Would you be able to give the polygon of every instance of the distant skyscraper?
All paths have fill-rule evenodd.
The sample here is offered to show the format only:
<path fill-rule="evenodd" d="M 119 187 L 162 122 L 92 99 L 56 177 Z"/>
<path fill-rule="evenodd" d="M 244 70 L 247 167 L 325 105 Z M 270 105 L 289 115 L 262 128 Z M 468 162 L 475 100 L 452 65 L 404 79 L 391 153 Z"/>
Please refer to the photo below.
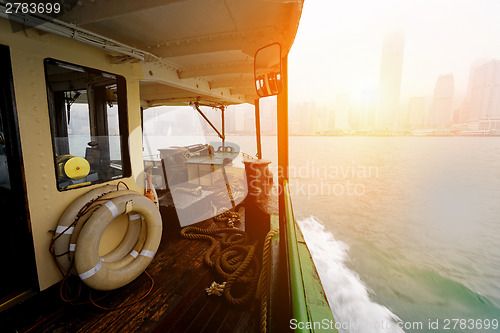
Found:
<path fill-rule="evenodd" d="M 275 135 L 277 132 L 277 98 L 267 98 L 261 100 L 260 110 L 261 122 L 261 133 L 264 135 Z"/>
<path fill-rule="evenodd" d="M 492 60 L 472 69 L 469 79 L 468 104 L 467 120 L 471 125 L 475 125 L 477 129 L 483 130 L 494 129 L 500 129 L 500 60 Z"/>
<path fill-rule="evenodd" d="M 462 124 L 467 123 L 470 117 L 470 102 L 469 98 L 464 98 L 464 99 L 461 104 L 459 110 L 458 120 L 458 124 Z"/>
<path fill-rule="evenodd" d="M 327 130 L 333 130 L 335 127 L 335 110 L 330 105 L 327 111 Z"/>
<path fill-rule="evenodd" d="M 300 128 L 300 116 L 299 118 L 300 113 L 300 109 L 299 105 L 294 103 L 290 103 L 289 106 L 289 130 L 290 134 L 299 134 L 301 133 Z"/>
<path fill-rule="evenodd" d="M 328 116 L 328 112 L 327 108 L 323 106 L 324 107 L 318 107 L 317 110 L 316 114 L 317 132 L 324 132 L 329 130 L 329 125 L 328 120 L 329 122 Z"/>
<path fill-rule="evenodd" d="M 302 102 L 290 105 L 289 120 L 290 132 L 294 134 L 313 134 L 314 132 L 313 126 L 314 108 L 315 110 L 314 103 L 310 102 Z"/>
<path fill-rule="evenodd" d="M 359 120 L 358 129 L 375 129 L 376 113 L 376 90 L 365 90 L 361 92 L 361 96 L 359 108 Z"/>
<path fill-rule="evenodd" d="M 336 96 L 335 107 L 335 128 L 340 129 L 350 129 L 349 123 L 350 109 L 351 108 L 350 103 L 350 99 L 348 94 L 339 94 Z"/>
<path fill-rule="evenodd" d="M 414 97 L 409 100 L 408 110 L 405 123 L 406 124 L 406 128 L 414 130 L 415 129 L 420 129 L 424 127 L 425 121 L 425 97 Z"/>
<path fill-rule="evenodd" d="M 445 127 L 451 123 L 452 119 L 453 93 L 454 95 L 454 81 L 452 73 L 447 75 L 443 75 L 438 77 L 434 91 L 433 103 L 431 117 L 430 121 L 432 126 L 441 128 Z"/>
<path fill-rule="evenodd" d="M 383 42 L 380 70 L 378 97 L 378 104 L 376 120 L 376 127 L 393 129 L 397 127 L 399 118 L 399 106 L 401 79 L 402 73 L 405 41 L 404 34 L 400 33 L 393 33 L 385 38 Z"/>

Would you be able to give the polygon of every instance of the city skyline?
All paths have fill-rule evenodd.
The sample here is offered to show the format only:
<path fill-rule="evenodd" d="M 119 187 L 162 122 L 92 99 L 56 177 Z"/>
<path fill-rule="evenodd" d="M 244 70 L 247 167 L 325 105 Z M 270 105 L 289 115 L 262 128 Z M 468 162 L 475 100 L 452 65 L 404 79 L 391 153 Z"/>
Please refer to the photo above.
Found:
<path fill-rule="evenodd" d="M 297 130 L 297 125 L 291 127 L 293 132 L 297 134 L 324 134 L 329 131 L 348 130 L 380 130 L 385 129 L 400 130 L 443 129 L 467 131 L 477 131 L 500 130 L 500 60 L 492 59 L 481 63 L 472 64 L 470 68 L 470 76 L 467 81 L 468 88 L 466 93 L 458 96 L 455 92 L 454 76 L 452 73 L 437 75 L 433 92 L 422 96 L 412 96 L 400 101 L 397 112 L 399 122 L 397 126 L 383 128 L 377 125 L 374 119 L 378 115 L 380 103 L 377 99 L 380 90 L 376 89 L 363 91 L 360 104 L 353 103 L 347 106 L 343 105 L 340 112 L 348 110 L 349 116 L 348 126 L 339 126 L 338 121 L 332 125 L 328 118 L 336 119 L 346 117 L 337 115 L 337 98 L 350 99 L 350 94 L 339 94 L 333 98 L 330 107 L 311 101 L 291 104 L 291 119 L 295 119 L 293 113 L 302 110 L 309 110 L 312 118 L 323 117 L 323 124 L 328 123 L 330 128 L 311 128 L 310 123 Z"/>
<path fill-rule="evenodd" d="M 380 55 L 371 57 L 379 62 L 378 85 L 371 89 L 362 89 L 353 93 L 340 92 L 336 94 L 331 94 L 329 102 L 325 103 L 315 99 L 296 101 L 291 96 L 289 117 L 291 134 L 328 134 L 333 135 L 350 134 L 357 131 L 372 131 L 376 134 L 387 135 L 393 132 L 428 130 L 436 130 L 442 134 L 442 130 L 465 131 L 500 131 L 500 61 L 494 58 L 463 65 L 469 74 L 465 80 L 467 89 L 464 93 L 457 85 L 456 73 L 437 70 L 434 74 L 433 85 L 425 93 L 402 96 L 403 74 L 407 69 L 406 35 L 400 31 L 391 31 L 381 43 Z M 247 105 L 229 106 L 226 111 L 226 132 L 232 134 L 252 134 L 255 123 L 254 106 Z M 276 98 L 261 99 L 261 133 L 265 135 L 276 135 Z M 217 127 L 221 127 L 220 111 L 207 109 L 206 114 Z M 211 131 L 207 123 L 203 125 L 205 134 Z"/>
<path fill-rule="evenodd" d="M 400 99 L 396 92 L 392 98 L 399 101 L 397 112 L 392 115 L 392 119 L 398 119 L 397 126 L 382 128 L 377 126 L 376 119 L 380 106 L 378 89 L 363 90 L 360 104 L 353 102 L 349 94 L 339 94 L 333 96 L 331 105 L 324 105 L 314 101 L 290 102 L 289 125 L 291 134 L 306 135 L 323 134 L 330 135 L 353 134 L 353 131 L 362 131 L 378 130 L 375 134 L 388 134 L 387 130 L 409 132 L 423 130 L 486 131 L 500 131 L 500 60 L 494 59 L 481 63 L 471 65 L 467 93 L 463 96 L 456 96 L 455 91 L 454 74 L 437 75 L 433 91 L 425 96 L 413 96 L 407 99 Z M 249 104 L 228 106 L 225 116 L 226 133 L 233 135 L 243 135 L 254 134 L 255 122 L 255 108 Z M 275 97 L 260 99 L 261 131 L 262 135 L 276 135 L 276 109 L 277 101 Z M 222 126 L 220 110 L 205 108 L 205 113 L 218 129 Z M 208 123 L 202 122 L 200 135 L 213 132 Z M 165 134 L 165 123 L 157 122 L 154 127 Z M 181 123 L 192 125 L 194 120 L 186 120 Z"/>
<path fill-rule="evenodd" d="M 500 27 L 497 23 L 496 13 L 500 11 L 500 3 L 496 1 L 437 1 L 425 0 L 414 2 L 385 0 L 376 2 L 358 0 L 341 4 L 325 1 L 319 1 L 309 4 L 304 9 L 294 45 L 289 54 L 290 106 L 313 101 L 318 109 L 326 108 L 324 119 L 335 119 L 331 115 L 338 94 L 348 95 L 352 105 L 353 119 L 349 124 L 351 128 L 361 128 L 364 123 L 367 128 L 393 127 L 388 124 L 381 126 L 381 118 L 372 114 L 381 115 L 379 104 L 384 104 L 379 98 L 383 86 L 384 68 L 384 38 L 398 31 L 405 36 L 402 48 L 403 60 L 401 72 L 393 71 L 401 76 L 400 93 L 397 128 L 406 128 L 410 102 L 414 98 L 424 98 L 425 124 L 429 121 L 434 103 L 434 91 L 439 76 L 453 75 L 452 122 L 457 124 L 466 117 L 471 102 L 466 100 L 469 95 L 469 80 L 471 69 L 493 59 L 500 59 L 500 44 L 492 42 L 500 35 Z M 413 105 L 412 113 L 418 112 Z M 397 96 L 397 90 L 392 95 Z"/>
<path fill-rule="evenodd" d="M 406 100 L 414 96 L 424 96 L 433 90 L 437 76 L 450 73 L 454 74 L 456 96 L 466 95 L 470 66 L 491 59 L 500 59 L 500 45 L 494 42 L 500 35 L 500 28 L 496 13 L 500 12 L 500 2 L 491 0 L 477 1 L 442 1 L 424 0 L 416 2 L 384 0 L 375 2 L 362 0 L 341 3 L 319 0 L 305 6 L 293 48 L 289 56 L 290 96 L 292 103 L 313 100 L 321 104 L 329 104 L 329 97 L 339 93 L 358 94 L 362 91 L 376 89 L 379 84 L 380 59 L 382 52 L 383 39 L 393 31 L 402 31 L 405 35 L 405 50 L 404 69 L 402 74 L 401 97 Z"/>

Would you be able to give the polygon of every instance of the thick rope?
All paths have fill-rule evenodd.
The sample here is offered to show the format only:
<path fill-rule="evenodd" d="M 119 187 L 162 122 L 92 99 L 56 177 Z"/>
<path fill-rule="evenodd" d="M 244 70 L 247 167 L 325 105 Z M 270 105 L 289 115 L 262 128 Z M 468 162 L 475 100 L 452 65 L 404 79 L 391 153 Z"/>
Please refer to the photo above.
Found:
<path fill-rule="evenodd" d="M 241 230 L 234 228 L 227 228 L 210 230 L 208 229 L 196 227 L 187 227 L 181 230 L 181 236 L 188 239 L 199 240 L 208 240 L 211 244 L 209 248 L 206 252 L 204 258 L 206 264 L 210 267 L 215 267 L 215 262 L 211 258 L 212 254 L 217 246 L 217 241 L 214 236 L 220 234 L 226 234 L 223 241 L 226 245 L 230 244 L 231 245 L 235 244 L 230 240 L 236 237 L 230 237 L 234 234 L 242 237 L 246 242 L 246 235 Z"/>
<path fill-rule="evenodd" d="M 269 290 L 270 279 L 271 247 L 271 240 L 273 236 L 279 232 L 279 228 L 275 228 L 267 233 L 264 243 L 263 252 L 262 265 L 262 269 L 260 275 L 257 293 L 258 297 L 260 294 L 260 308 L 261 312 L 260 321 L 260 329 L 261 333 L 266 333 L 267 329 L 267 314 L 268 310 Z"/>
<path fill-rule="evenodd" d="M 222 293 L 228 302 L 235 305 L 240 305 L 248 302 L 254 297 L 260 270 L 260 264 L 255 255 L 255 244 L 249 244 L 248 237 L 244 231 L 236 228 L 208 229 L 196 227 L 187 227 L 181 230 L 181 236 L 188 239 L 201 240 L 205 240 L 210 242 L 210 246 L 204 257 L 205 263 L 210 267 L 215 268 L 218 273 L 226 282 L 221 285 L 216 283 L 212 283 L 211 287 L 206 289 L 208 294 L 218 294 Z M 213 261 L 212 256 L 217 246 L 216 236 L 222 236 L 221 245 L 222 249 Z M 236 295 L 232 292 L 236 290 L 243 295 Z"/>
<path fill-rule="evenodd" d="M 215 222 L 226 222 L 227 226 L 230 227 L 235 227 L 235 223 L 237 223 L 241 221 L 241 216 L 239 213 L 228 210 L 214 217 Z"/>

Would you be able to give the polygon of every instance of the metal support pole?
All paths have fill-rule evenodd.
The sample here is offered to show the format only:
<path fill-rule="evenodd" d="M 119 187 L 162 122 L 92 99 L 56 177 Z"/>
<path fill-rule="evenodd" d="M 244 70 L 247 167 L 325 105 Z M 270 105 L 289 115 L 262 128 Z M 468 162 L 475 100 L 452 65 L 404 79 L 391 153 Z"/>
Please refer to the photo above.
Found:
<path fill-rule="evenodd" d="M 258 159 L 262 159 L 261 135 L 260 112 L 260 99 L 256 99 L 258 100 L 255 100 L 255 117 L 256 135 L 257 153 L 257 157 Z"/>
<path fill-rule="evenodd" d="M 222 131 L 222 147 L 225 148 L 225 108 L 223 105 L 221 108 L 220 106 L 221 113 Z"/>
<path fill-rule="evenodd" d="M 218 129 L 212 123 L 205 115 L 201 110 L 199 107 L 199 105 L 196 101 L 196 103 L 191 104 L 194 108 L 204 119 L 213 129 L 218 135 L 222 140 L 224 144 L 225 139 L 224 132 L 224 119 L 223 122 L 223 126 L 222 133 L 218 131 Z"/>
<path fill-rule="evenodd" d="M 288 81 L 287 54 L 282 59 L 282 79 L 283 87 L 282 91 L 277 98 L 277 119 L 278 145 L 279 205 L 279 227 L 280 231 L 279 244 L 279 281 L 281 281 L 278 287 L 278 301 L 282 310 L 279 314 L 277 325 L 280 331 L 290 331 L 289 321 L 292 315 L 290 289 L 291 284 L 290 281 L 289 257 L 287 244 L 289 243 L 288 236 L 284 188 L 283 184 L 288 178 L 289 154 L 288 127 Z"/>

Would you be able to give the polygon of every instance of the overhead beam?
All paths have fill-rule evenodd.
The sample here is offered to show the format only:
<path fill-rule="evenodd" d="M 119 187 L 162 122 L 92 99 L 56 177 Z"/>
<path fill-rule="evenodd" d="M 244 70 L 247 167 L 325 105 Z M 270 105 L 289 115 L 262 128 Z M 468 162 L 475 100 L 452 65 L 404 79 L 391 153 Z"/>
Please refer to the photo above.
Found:
<path fill-rule="evenodd" d="M 180 100 L 187 101 L 203 101 L 208 100 L 217 99 L 211 96 L 209 97 L 204 94 L 199 94 L 192 92 L 184 92 L 182 93 L 173 93 L 153 96 L 145 94 L 144 96 L 141 92 L 141 100 L 147 101 L 150 104 L 154 102 L 157 104 L 166 101 Z M 244 94 L 238 94 L 242 96 L 231 96 L 242 101 Z M 225 95 L 221 95 L 221 99 L 222 97 Z M 235 95 L 234 93 L 230 95 Z"/>
<path fill-rule="evenodd" d="M 208 76 L 224 74 L 245 73 L 253 73 L 253 62 L 234 62 L 232 63 L 221 63 L 211 64 L 182 69 L 177 72 L 180 79 Z"/>
<path fill-rule="evenodd" d="M 139 12 L 169 5 L 173 3 L 181 2 L 186 0 L 150 0 L 146 1 L 128 0 L 80 0 L 78 5 L 74 7 L 68 12 L 60 17 L 59 19 L 67 22 L 73 23 L 80 26 L 107 20 Z"/>
<path fill-rule="evenodd" d="M 255 92 L 255 87 L 253 86 L 236 86 L 235 88 L 231 88 L 229 92 L 233 95 L 243 94 L 241 95 L 249 95 Z"/>
<path fill-rule="evenodd" d="M 235 96 L 231 95 L 229 89 L 227 88 L 210 89 L 207 78 L 202 77 L 198 77 L 182 79 L 179 78 L 178 70 L 174 69 L 173 67 L 165 66 L 159 61 L 155 61 L 153 62 L 147 62 L 143 64 L 143 72 L 144 78 L 141 83 L 141 89 L 145 90 L 146 95 L 141 95 L 142 99 L 146 101 L 147 90 L 151 91 L 150 99 L 163 99 L 164 98 L 153 95 L 156 91 L 161 92 L 163 89 L 157 85 L 162 84 L 173 88 L 183 90 L 189 92 L 185 95 L 195 95 L 202 96 L 204 100 L 219 100 L 223 101 L 223 104 L 238 104 L 243 102 L 252 103 L 254 99 L 246 100 L 244 95 L 239 95 Z M 214 79 L 214 77 L 210 77 L 210 79 Z"/>
<path fill-rule="evenodd" d="M 154 45 L 149 45 L 145 47 L 158 56 L 164 58 L 182 56 L 196 54 L 210 53 L 231 50 L 241 50 L 249 56 L 253 57 L 258 48 L 272 43 L 284 37 L 284 33 L 274 28 L 265 28 L 251 31 L 230 32 L 172 40 L 165 41 Z"/>
<path fill-rule="evenodd" d="M 200 102 L 200 104 L 225 104 L 223 105 L 237 104 L 246 102 L 242 97 L 235 98 L 241 101 L 237 102 L 232 102 L 228 103 L 225 99 L 219 99 L 208 96 L 200 95 L 193 95 L 191 96 L 181 97 L 175 98 L 171 98 L 151 100 L 146 101 L 148 107 L 160 106 L 163 105 L 188 105 L 194 102 Z"/>
<path fill-rule="evenodd" d="M 141 99 L 150 101 L 151 100 L 167 99 L 176 98 L 185 98 L 194 96 L 198 96 L 196 93 L 183 91 L 184 92 L 166 92 L 162 94 L 150 94 L 141 92 Z"/>
<path fill-rule="evenodd" d="M 257 95 L 257 93 L 252 93 L 254 94 L 248 94 L 244 96 L 244 100 L 247 101 L 247 103 L 253 104 L 260 99 L 260 96 Z M 252 102 L 248 102 L 249 101 L 254 101 Z"/>
<path fill-rule="evenodd" d="M 238 78 L 218 78 L 209 82 L 210 89 L 224 88 L 237 86 L 243 84 L 248 85 L 248 84 L 253 82 L 253 73 L 247 73 L 249 74 L 242 75 Z"/>
<path fill-rule="evenodd" d="M 193 94 L 191 95 L 188 94 L 184 96 L 169 97 L 152 99 L 145 99 L 149 105 L 158 105 L 167 104 L 173 102 L 187 102 L 187 103 L 196 101 L 201 99 L 200 95 Z"/>
<path fill-rule="evenodd" d="M 167 94 L 175 94 L 184 93 L 190 90 L 176 88 L 163 84 L 159 83 L 155 83 L 151 84 L 143 83 L 145 84 L 141 84 L 141 96 L 145 96 L 148 100 L 147 96 L 153 98 L 158 95 L 164 96 Z"/>

